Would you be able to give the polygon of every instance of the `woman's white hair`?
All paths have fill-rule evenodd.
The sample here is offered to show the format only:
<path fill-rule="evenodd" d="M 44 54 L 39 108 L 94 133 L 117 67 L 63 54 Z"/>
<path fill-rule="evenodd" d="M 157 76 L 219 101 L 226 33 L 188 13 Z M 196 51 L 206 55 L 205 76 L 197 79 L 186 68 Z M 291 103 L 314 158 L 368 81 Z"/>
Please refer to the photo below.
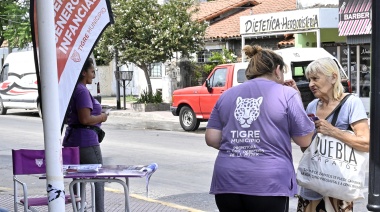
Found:
<path fill-rule="evenodd" d="M 344 92 L 344 88 L 341 82 L 340 72 L 337 64 L 332 58 L 326 57 L 325 58 L 321 58 L 314 61 L 309 64 L 306 69 L 305 74 L 306 77 L 309 81 L 309 76 L 311 75 L 315 75 L 318 73 L 320 73 L 332 79 L 333 75 L 335 74 L 337 78 L 336 81 L 333 86 L 333 97 L 335 100 L 339 100 L 341 96 Z"/>

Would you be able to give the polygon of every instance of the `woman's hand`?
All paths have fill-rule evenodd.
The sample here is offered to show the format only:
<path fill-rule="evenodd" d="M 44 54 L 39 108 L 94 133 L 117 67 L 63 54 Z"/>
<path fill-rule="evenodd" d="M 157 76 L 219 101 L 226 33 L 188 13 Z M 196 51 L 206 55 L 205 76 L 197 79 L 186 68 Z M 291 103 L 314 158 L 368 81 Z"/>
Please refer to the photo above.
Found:
<path fill-rule="evenodd" d="M 78 118 L 80 123 L 84 125 L 93 125 L 107 121 L 108 116 L 107 115 L 106 113 L 102 113 L 99 115 L 94 115 L 96 116 L 91 115 L 91 110 L 88 108 L 82 108 L 78 110 Z"/>
<path fill-rule="evenodd" d="M 324 119 L 320 119 L 313 122 L 315 123 L 315 127 L 318 133 L 321 133 L 325 135 L 332 136 L 333 136 L 335 130 L 339 130 L 340 132 L 340 129 L 339 129 L 334 126 L 329 122 Z"/>
<path fill-rule="evenodd" d="M 109 116 L 105 113 L 101 113 L 101 119 L 102 117 L 101 122 L 103 122 L 107 121 L 108 117 Z"/>
<path fill-rule="evenodd" d="M 323 119 L 324 120 L 319 120 L 315 121 L 315 126 L 317 130 L 317 132 L 326 135 L 333 137 L 343 142 L 357 150 L 367 152 L 369 151 L 369 141 L 370 139 L 368 123 L 367 119 L 360 120 L 353 123 L 351 125 L 352 131 L 353 129 L 354 134 L 341 130 L 338 128 L 332 125 L 327 121 Z"/>
<path fill-rule="evenodd" d="M 297 86 L 295 81 L 293 79 L 289 79 L 284 81 L 284 85 L 287 86 L 294 88 L 295 90 L 299 92 L 299 90 Z"/>

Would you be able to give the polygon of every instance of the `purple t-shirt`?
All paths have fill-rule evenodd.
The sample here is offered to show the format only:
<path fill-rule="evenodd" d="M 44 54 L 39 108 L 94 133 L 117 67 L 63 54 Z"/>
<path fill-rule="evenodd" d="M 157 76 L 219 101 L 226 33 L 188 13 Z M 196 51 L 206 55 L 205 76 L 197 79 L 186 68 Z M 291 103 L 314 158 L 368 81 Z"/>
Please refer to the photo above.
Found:
<path fill-rule="evenodd" d="M 246 82 L 238 86 L 229 89 L 220 97 L 214 108 L 206 128 L 222 130 L 222 140 L 218 155 L 215 162 L 210 192 L 211 194 L 230 193 L 235 193 L 260 196 L 294 196 L 297 192 L 297 186 L 292 157 L 291 137 L 307 135 L 314 130 L 314 123 L 308 118 L 299 95 L 294 89 L 263 78 L 258 78 Z"/>
<path fill-rule="evenodd" d="M 75 146 L 83 147 L 98 146 L 99 144 L 97 135 L 95 131 L 90 129 L 82 128 L 71 128 L 70 125 L 80 124 L 78 117 L 78 110 L 85 108 L 91 108 L 91 115 L 100 115 L 102 110 L 101 105 L 97 100 L 93 98 L 86 86 L 78 82 L 74 91 L 68 110 L 67 122 L 68 126 L 66 129 L 65 136 L 63 142 L 63 146 L 68 147 L 77 147 Z M 94 125 L 100 127 L 100 123 Z"/>

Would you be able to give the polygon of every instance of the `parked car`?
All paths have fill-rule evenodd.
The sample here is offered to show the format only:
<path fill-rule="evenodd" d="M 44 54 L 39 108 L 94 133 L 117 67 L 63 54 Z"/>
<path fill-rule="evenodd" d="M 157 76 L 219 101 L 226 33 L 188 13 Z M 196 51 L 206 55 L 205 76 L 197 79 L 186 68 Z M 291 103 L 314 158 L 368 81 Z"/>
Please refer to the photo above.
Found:
<path fill-rule="evenodd" d="M 199 128 L 200 123 L 208 120 L 215 104 L 222 93 L 229 88 L 240 84 L 246 81 L 245 72 L 248 65 L 248 61 L 243 63 L 235 63 L 219 65 L 214 68 L 202 86 L 197 86 L 180 89 L 174 91 L 172 97 L 172 104 L 170 108 L 171 111 L 174 116 L 179 116 L 179 120 L 182 128 L 186 131 L 193 131 Z M 283 57 L 283 58 L 288 70 L 285 74 L 285 80 L 293 78 L 296 82 L 301 94 L 304 106 L 306 107 L 309 102 L 315 98 L 309 87 L 309 83 L 304 74 L 305 69 L 309 63 L 318 58 L 329 57 L 335 60 L 341 71 L 341 75 L 342 81 L 347 91 L 351 93 L 350 88 L 351 87 L 346 74 L 336 58 L 322 48 L 288 48 L 275 51 Z"/>
<path fill-rule="evenodd" d="M 33 51 L 25 51 L 23 52 L 18 52 L 10 53 L 6 58 L 0 74 L 0 115 L 5 115 L 8 109 L 17 109 L 38 110 L 41 118 L 42 116 L 40 105 L 40 99 L 38 95 L 37 78 L 35 70 L 34 56 Z M 87 86 L 91 94 L 101 102 L 99 79 L 97 72 L 95 78 L 92 83 L 93 84 Z M 92 59 L 93 55 L 91 55 Z"/>

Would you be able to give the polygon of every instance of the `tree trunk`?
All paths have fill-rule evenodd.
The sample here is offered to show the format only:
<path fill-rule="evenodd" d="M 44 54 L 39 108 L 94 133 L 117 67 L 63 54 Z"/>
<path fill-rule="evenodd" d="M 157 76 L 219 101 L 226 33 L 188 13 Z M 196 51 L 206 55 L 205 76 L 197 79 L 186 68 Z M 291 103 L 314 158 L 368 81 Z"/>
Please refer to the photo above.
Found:
<path fill-rule="evenodd" d="M 144 71 L 144 72 L 147 83 L 148 89 L 149 94 L 153 94 L 152 89 L 151 81 L 149 71 L 150 73 L 149 65 L 144 64 L 139 67 Z"/>

